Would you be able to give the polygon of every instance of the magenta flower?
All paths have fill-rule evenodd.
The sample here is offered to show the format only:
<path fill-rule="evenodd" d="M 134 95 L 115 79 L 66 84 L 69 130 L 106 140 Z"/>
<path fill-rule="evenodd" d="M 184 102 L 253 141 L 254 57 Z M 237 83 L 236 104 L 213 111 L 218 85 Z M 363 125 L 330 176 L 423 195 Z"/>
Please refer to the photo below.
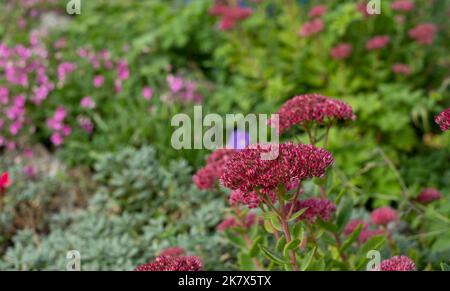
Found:
<path fill-rule="evenodd" d="M 233 228 L 237 226 L 237 223 L 235 218 L 233 217 L 229 217 L 225 219 L 220 223 L 216 227 L 218 231 L 225 231 L 225 230 Z"/>
<path fill-rule="evenodd" d="M 183 80 L 181 77 L 170 75 L 168 75 L 166 79 L 167 79 L 167 82 L 172 93 L 176 93 L 180 91 L 183 87 Z"/>
<path fill-rule="evenodd" d="M 309 222 L 309 223 L 313 223 L 318 217 L 325 221 L 329 221 L 336 210 L 336 205 L 327 199 L 317 198 L 311 198 L 303 200 L 299 200 L 287 204 L 286 207 L 289 212 L 293 206 L 292 214 L 302 209 L 306 209 L 303 214 L 299 216 L 298 220 L 305 220 Z"/>
<path fill-rule="evenodd" d="M 221 4 L 216 4 L 210 8 L 209 13 L 215 16 L 221 17 L 219 24 L 219 29 L 224 31 L 233 29 L 237 23 L 251 16 L 253 12 L 250 8 L 238 6 L 228 6 Z"/>
<path fill-rule="evenodd" d="M 437 28 L 434 24 L 430 23 L 422 23 L 424 24 L 420 24 L 413 28 L 409 30 L 409 36 L 413 39 L 419 44 L 423 45 L 427 45 L 432 43 L 437 32 Z"/>
<path fill-rule="evenodd" d="M 390 207 L 386 206 L 387 207 L 382 207 L 374 210 L 371 214 L 371 220 L 374 225 L 386 225 L 393 221 L 397 220 L 397 214 L 396 210 L 395 210 Z"/>
<path fill-rule="evenodd" d="M 141 265 L 135 268 L 135 271 L 201 271 L 203 268 L 203 264 L 200 258 L 193 256 L 158 256 L 155 260 L 149 263 Z"/>
<path fill-rule="evenodd" d="M 330 54 L 333 59 L 338 60 L 347 58 L 350 56 L 352 52 L 352 48 L 351 44 L 345 43 L 340 43 L 331 49 Z"/>
<path fill-rule="evenodd" d="M 446 131 L 450 129 L 450 108 L 447 108 L 447 109 L 440 113 L 435 117 L 435 121 L 440 127 L 442 131 Z"/>
<path fill-rule="evenodd" d="M 366 42 L 366 46 L 367 50 L 377 50 L 383 48 L 388 45 L 390 41 L 390 37 L 386 35 L 379 35 L 381 36 L 376 36 L 370 39 Z"/>
<path fill-rule="evenodd" d="M 153 94 L 152 88 L 147 86 L 142 89 L 142 95 L 145 100 L 150 100 L 152 98 Z"/>
<path fill-rule="evenodd" d="M 90 96 L 85 96 L 87 97 L 82 98 L 80 102 L 80 105 L 85 108 L 92 109 L 94 109 L 96 107 L 96 103 L 95 102 Z"/>
<path fill-rule="evenodd" d="M 368 229 L 361 231 L 361 232 L 358 239 L 358 243 L 361 244 L 365 243 L 367 241 L 374 236 L 378 236 L 387 234 L 386 233 L 385 230 L 381 229 L 373 230 L 367 230 Z"/>
<path fill-rule="evenodd" d="M 392 66 L 392 71 L 397 74 L 406 75 L 410 75 L 412 72 L 411 68 L 408 65 L 400 63 L 397 63 Z"/>
<path fill-rule="evenodd" d="M 247 205 L 249 209 L 250 208 L 257 208 L 262 201 L 260 197 L 256 192 L 252 192 L 246 193 L 240 190 L 234 190 L 230 193 L 229 200 L 229 204 L 233 206 L 236 205 Z"/>
<path fill-rule="evenodd" d="M 104 77 L 102 75 L 98 75 L 94 77 L 93 82 L 93 86 L 97 88 L 101 87 L 102 85 L 103 87 L 104 81 Z"/>
<path fill-rule="evenodd" d="M 318 5 L 313 7 L 312 7 L 308 13 L 308 17 L 312 18 L 316 17 L 320 17 L 324 15 L 327 11 L 327 7 L 324 5 Z"/>
<path fill-rule="evenodd" d="M 220 178 L 224 172 L 224 168 L 226 163 L 235 152 L 233 149 L 218 149 L 209 156 L 205 167 L 200 169 L 193 177 L 193 182 L 198 188 L 203 190 L 208 189 L 212 190 L 215 189 L 216 183 Z"/>
<path fill-rule="evenodd" d="M 324 123 L 325 119 L 332 120 L 352 120 L 356 119 L 352 109 L 349 105 L 342 101 L 317 94 L 307 94 L 294 97 L 283 104 L 278 112 L 279 116 L 279 120 L 280 132 L 283 132 L 295 125 L 302 125 L 307 122 L 313 121 L 322 124 Z"/>
<path fill-rule="evenodd" d="M 10 175 L 9 177 L 9 172 L 5 172 L 0 175 L 0 194 L 3 194 L 6 190 L 11 184 Z"/>
<path fill-rule="evenodd" d="M 409 0 L 395 0 L 391 5 L 391 9 L 397 11 L 408 12 L 414 9 L 415 6 L 413 2 Z"/>
<path fill-rule="evenodd" d="M 442 196 L 441 192 L 434 188 L 424 188 L 416 199 L 419 203 L 426 204 L 427 204 L 436 200 L 438 200 L 442 198 Z"/>
<path fill-rule="evenodd" d="M 253 145 L 237 152 L 230 157 L 225 166 L 225 169 L 221 179 L 223 185 L 233 190 L 240 190 L 246 193 L 254 191 L 271 191 L 275 189 L 280 185 L 285 185 L 295 180 L 301 180 L 313 177 L 322 177 L 325 173 L 326 169 L 332 164 L 333 159 L 330 153 L 323 149 L 315 147 L 311 145 L 287 143 L 276 145 Z M 278 147 L 278 158 L 271 160 L 267 160 L 261 159 L 261 155 L 276 151 L 273 147 Z"/>
<path fill-rule="evenodd" d="M 78 116 L 77 119 L 79 125 L 81 129 L 85 131 L 86 133 L 91 134 L 94 129 L 94 125 L 92 121 L 89 117 L 83 116 Z"/>
<path fill-rule="evenodd" d="M 310 21 L 304 23 L 299 32 L 299 36 L 304 37 L 308 37 L 317 34 L 323 30 L 324 26 L 324 24 L 322 20 L 318 18 L 317 18 Z"/>
<path fill-rule="evenodd" d="M 367 230 L 368 226 L 368 223 L 363 220 L 357 219 L 356 219 L 348 222 L 343 231 L 345 235 L 349 235 L 353 233 L 356 228 L 360 225 L 362 225 L 362 231 L 363 231 Z"/>
<path fill-rule="evenodd" d="M 401 255 L 403 256 L 395 256 L 389 259 L 385 260 L 382 261 L 379 267 L 380 272 L 381 271 L 417 271 L 416 266 L 413 260 L 412 261 L 409 257 Z"/>

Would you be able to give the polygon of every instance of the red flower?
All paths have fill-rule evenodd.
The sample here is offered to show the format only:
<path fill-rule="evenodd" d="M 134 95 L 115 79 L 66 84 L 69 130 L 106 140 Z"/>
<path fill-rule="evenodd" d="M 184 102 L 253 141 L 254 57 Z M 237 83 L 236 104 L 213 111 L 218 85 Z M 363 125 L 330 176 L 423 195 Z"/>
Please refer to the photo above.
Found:
<path fill-rule="evenodd" d="M 228 161 L 221 179 L 223 185 L 233 190 L 240 190 L 246 193 L 258 190 L 269 191 L 276 189 L 280 185 L 285 185 L 292 181 L 305 179 L 313 177 L 320 177 L 324 175 L 326 168 L 332 164 L 333 159 L 330 153 L 323 149 L 308 145 L 302 144 L 296 145 L 292 143 L 286 143 L 278 145 L 258 145 L 250 146 L 232 155 Z M 270 160 L 265 160 L 260 157 L 264 154 L 272 153 L 277 150 L 273 147 L 278 147 L 278 158 Z"/>
<path fill-rule="evenodd" d="M 409 36 L 413 39 L 419 44 L 425 45 L 430 44 L 433 42 L 435 35 L 437 32 L 437 28 L 434 24 L 430 23 L 422 23 L 424 24 L 420 24 L 413 28 L 409 30 Z"/>
<path fill-rule="evenodd" d="M 216 227 L 218 231 L 224 231 L 227 229 L 233 228 L 237 226 L 237 223 L 235 218 L 233 217 L 230 217 L 226 218 L 220 223 Z"/>
<path fill-rule="evenodd" d="M 433 201 L 438 200 L 442 198 L 442 194 L 436 189 L 434 188 L 424 188 L 416 199 L 419 203 L 426 204 L 427 204 Z"/>
<path fill-rule="evenodd" d="M 208 189 L 215 190 L 215 184 L 220 178 L 223 173 L 225 165 L 228 160 L 236 151 L 232 149 L 220 149 L 215 151 L 208 157 L 207 162 L 205 167 L 197 171 L 197 172 L 193 177 L 193 181 L 198 188 L 203 190 Z"/>
<path fill-rule="evenodd" d="M 294 125 L 303 125 L 304 122 L 313 121 L 320 123 L 324 123 L 325 118 L 330 119 L 354 120 L 356 118 L 350 106 L 344 102 L 339 100 L 317 94 L 307 94 L 303 95 L 297 96 L 289 100 L 282 105 L 278 112 L 279 116 L 279 120 L 280 132 L 283 132 Z"/>
<path fill-rule="evenodd" d="M 201 271 L 203 268 L 203 264 L 200 258 L 193 256 L 158 256 L 155 260 L 149 263 L 141 265 L 135 268 L 135 271 Z"/>
<path fill-rule="evenodd" d="M 308 15 L 310 18 L 319 17 L 323 16 L 327 11 L 327 7 L 324 5 L 319 5 L 312 7 L 308 13 Z"/>
<path fill-rule="evenodd" d="M 322 20 L 317 18 L 310 21 L 304 23 L 299 32 L 299 36 L 304 37 L 308 37 L 312 35 L 316 34 L 322 31 L 324 27 L 324 24 Z"/>
<path fill-rule="evenodd" d="M 233 29 L 238 22 L 243 20 L 251 16 L 253 12 L 252 9 L 244 7 L 236 6 L 228 6 L 221 4 L 216 4 L 210 8 L 209 13 L 212 15 L 221 17 L 221 20 L 219 24 L 219 30 L 229 30 Z"/>
<path fill-rule="evenodd" d="M 413 260 L 412 261 L 409 257 L 401 255 L 403 256 L 395 256 L 389 259 L 385 260 L 382 261 L 379 268 L 380 271 L 414 271 L 416 270 L 416 266 Z"/>
<path fill-rule="evenodd" d="M 377 50 L 382 48 L 386 46 L 390 41 L 390 37 L 386 35 L 379 35 L 381 36 L 376 36 L 372 38 L 367 41 L 366 46 L 367 50 Z"/>
<path fill-rule="evenodd" d="M 5 172 L 0 175 L 0 193 L 6 191 L 6 187 L 7 188 L 10 186 L 11 182 L 8 172 Z"/>
<path fill-rule="evenodd" d="M 350 44 L 346 43 L 340 43 L 331 49 L 330 54 L 332 58 L 336 60 L 348 58 L 351 55 L 352 51 L 352 47 Z"/>
<path fill-rule="evenodd" d="M 374 225 L 386 225 L 393 221 L 397 219 L 397 212 L 393 209 L 391 207 L 385 206 L 387 207 L 382 207 L 374 210 L 371 214 L 371 220 Z"/>
<path fill-rule="evenodd" d="M 292 214 L 305 208 L 307 209 L 299 216 L 298 220 L 306 220 L 312 223 L 319 217 L 323 220 L 326 221 L 330 220 L 332 215 L 336 210 L 336 205 L 330 201 L 326 199 L 318 198 L 311 198 L 303 200 L 299 200 L 287 204 L 286 207 L 289 212 L 293 206 Z"/>
<path fill-rule="evenodd" d="M 440 127 L 442 131 L 446 131 L 450 129 L 450 108 L 448 108 L 442 112 L 435 117 L 435 121 Z"/>

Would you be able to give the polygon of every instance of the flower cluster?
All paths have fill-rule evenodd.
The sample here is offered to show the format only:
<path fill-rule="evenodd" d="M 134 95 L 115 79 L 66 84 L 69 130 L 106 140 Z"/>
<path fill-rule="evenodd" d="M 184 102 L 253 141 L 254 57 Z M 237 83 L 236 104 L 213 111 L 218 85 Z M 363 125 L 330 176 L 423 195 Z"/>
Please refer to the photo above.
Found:
<path fill-rule="evenodd" d="M 313 223 L 318 217 L 325 221 L 329 221 L 336 210 L 336 205 L 327 199 L 319 198 L 310 198 L 303 200 L 299 200 L 286 204 L 287 211 L 292 211 L 292 214 L 305 208 L 305 210 L 298 218 L 298 220 L 305 220 L 309 222 L 309 223 Z"/>
<path fill-rule="evenodd" d="M 437 32 L 437 28 L 434 24 L 430 23 L 422 23 L 413 28 L 409 30 L 409 36 L 413 39 L 419 44 L 423 45 L 427 45 L 432 43 Z"/>
<path fill-rule="evenodd" d="M 304 37 L 308 37 L 317 34 L 322 31 L 324 27 L 324 23 L 322 19 L 318 18 L 316 18 L 312 20 L 304 23 L 301 28 L 299 32 L 299 36 Z"/>
<path fill-rule="evenodd" d="M 311 8 L 308 13 L 308 17 L 313 18 L 317 17 L 321 17 L 326 14 L 327 10 L 327 7 L 324 5 L 318 5 Z"/>
<path fill-rule="evenodd" d="M 179 101 L 183 103 L 193 102 L 198 103 L 202 101 L 203 97 L 198 91 L 198 85 L 196 82 L 182 78 L 181 76 L 173 75 L 169 74 L 166 78 L 167 83 L 169 88 L 169 93 L 161 97 L 163 101 L 168 102 Z M 146 93 L 149 95 L 149 92 Z M 150 97 L 146 99 L 150 99 Z"/>
<path fill-rule="evenodd" d="M 413 260 L 412 261 L 409 257 L 401 255 L 403 256 L 395 256 L 389 259 L 385 260 L 382 261 L 379 267 L 379 271 L 417 271 L 416 266 Z"/>
<path fill-rule="evenodd" d="M 343 232 L 344 232 L 345 235 L 349 235 L 354 232 L 359 225 L 362 225 L 362 231 L 363 231 L 367 230 L 369 226 L 368 223 L 363 220 L 359 219 L 353 219 L 355 220 L 350 220 L 345 227 Z"/>
<path fill-rule="evenodd" d="M 440 127 L 442 131 L 446 131 L 450 129 L 450 108 L 447 108 L 447 109 L 440 113 L 435 117 L 435 121 Z"/>
<path fill-rule="evenodd" d="M 8 172 L 5 172 L 0 175 L 0 195 L 4 195 L 3 194 L 10 185 L 11 183 L 10 177 Z"/>
<path fill-rule="evenodd" d="M 379 35 L 381 36 L 376 36 L 370 39 L 366 42 L 366 49 L 370 51 L 373 50 L 378 50 L 388 45 L 390 41 L 390 37 L 386 35 Z"/>
<path fill-rule="evenodd" d="M 352 47 L 351 44 L 345 43 L 340 43 L 331 49 L 330 54 L 333 59 L 338 60 L 347 58 L 351 55 L 352 51 Z"/>
<path fill-rule="evenodd" d="M 174 257 L 181 256 L 185 254 L 185 250 L 183 248 L 179 247 L 170 247 L 165 249 L 158 255 L 161 256 L 169 256 Z"/>
<path fill-rule="evenodd" d="M 313 121 L 323 124 L 326 118 L 332 120 L 338 119 L 345 120 L 353 120 L 356 118 L 350 106 L 344 102 L 339 100 L 317 94 L 307 94 L 294 97 L 283 104 L 277 113 L 279 114 L 279 120 L 280 132 L 283 132 L 294 125 L 302 125 L 306 122 Z"/>
<path fill-rule="evenodd" d="M 64 107 L 60 106 L 55 110 L 54 114 L 51 118 L 47 119 L 47 125 L 50 129 L 52 132 L 50 139 L 52 143 L 56 146 L 58 146 L 62 144 L 64 140 L 64 138 L 70 135 L 71 133 L 71 127 L 63 122 L 65 121 L 67 114 L 66 110 Z"/>
<path fill-rule="evenodd" d="M 390 207 L 386 206 L 387 207 L 382 207 L 374 210 L 371 214 L 371 220 L 374 225 L 383 225 L 385 226 L 391 222 L 396 220 L 398 216 L 396 210 Z"/>
<path fill-rule="evenodd" d="M 203 268 L 203 263 L 199 257 L 193 256 L 168 256 L 160 255 L 153 261 L 149 263 L 141 265 L 135 268 L 135 271 L 201 271 Z"/>
<path fill-rule="evenodd" d="M 238 152 L 231 156 L 226 164 L 224 172 L 221 179 L 223 185 L 233 190 L 240 190 L 244 192 L 249 192 L 263 190 L 269 191 L 295 180 L 301 180 L 314 177 L 322 177 L 325 173 L 326 169 L 332 164 L 333 159 L 330 153 L 323 149 L 308 145 L 302 144 L 296 145 L 292 143 L 286 143 L 277 145 L 259 145 L 250 146 Z M 276 151 L 278 149 L 278 158 L 270 160 L 264 160 L 260 156 Z"/>
<path fill-rule="evenodd" d="M 395 11 L 397 11 L 408 12 L 413 10 L 415 6 L 413 2 L 409 0 L 397 0 L 392 3 L 391 4 L 391 9 Z"/>
<path fill-rule="evenodd" d="M 442 198 L 442 196 L 441 192 L 434 188 L 426 188 L 422 190 L 416 199 L 419 203 L 426 204 L 427 204 L 436 200 L 438 200 Z"/>
<path fill-rule="evenodd" d="M 219 25 L 219 29 L 225 31 L 233 29 L 237 23 L 251 16 L 253 12 L 250 8 L 238 6 L 229 6 L 221 4 L 216 3 L 210 8 L 209 12 L 211 15 L 220 17 L 221 19 Z"/>
<path fill-rule="evenodd" d="M 203 190 L 208 189 L 215 189 L 216 183 L 220 178 L 223 174 L 226 163 L 235 152 L 235 150 L 231 149 L 220 149 L 215 151 L 208 157 L 207 162 L 205 167 L 200 169 L 193 177 L 193 181 L 198 188 Z"/>
<path fill-rule="evenodd" d="M 389 234 L 386 230 L 381 228 L 373 229 L 369 229 L 369 225 L 366 221 L 359 219 L 353 219 L 348 222 L 344 229 L 343 233 L 348 236 L 349 235 L 353 233 L 360 224 L 361 226 L 361 231 L 359 235 L 358 240 L 359 244 L 362 244 L 374 236 Z"/>

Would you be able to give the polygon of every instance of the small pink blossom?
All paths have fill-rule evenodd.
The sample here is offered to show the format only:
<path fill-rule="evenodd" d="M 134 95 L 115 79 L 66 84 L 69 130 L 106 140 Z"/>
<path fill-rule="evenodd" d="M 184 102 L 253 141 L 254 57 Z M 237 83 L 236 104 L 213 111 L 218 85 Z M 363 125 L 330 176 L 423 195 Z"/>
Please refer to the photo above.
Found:
<path fill-rule="evenodd" d="M 333 59 L 338 60 L 347 58 L 350 56 L 352 52 L 352 48 L 351 44 L 345 43 L 340 43 L 331 49 L 330 54 Z"/>
<path fill-rule="evenodd" d="M 413 28 L 409 30 L 408 35 L 413 39 L 419 44 L 424 45 L 428 45 L 432 43 L 437 32 L 437 28 L 434 24 L 430 23 L 422 23 L 424 24 L 420 24 Z"/>
<path fill-rule="evenodd" d="M 302 37 L 308 37 L 317 34 L 323 30 L 324 26 L 324 24 L 322 20 L 318 18 L 317 18 L 310 21 L 304 23 L 300 30 L 299 35 Z"/>
<path fill-rule="evenodd" d="M 324 5 L 317 5 L 310 9 L 310 11 L 308 13 L 308 17 L 312 18 L 316 17 L 320 17 L 324 15 L 327 11 L 327 7 Z"/>
<path fill-rule="evenodd" d="M 367 41 L 366 46 L 367 50 L 377 50 L 383 48 L 388 45 L 390 41 L 390 37 L 386 35 L 379 35 L 381 36 L 376 36 L 372 38 Z"/>
<path fill-rule="evenodd" d="M 396 220 L 398 215 L 396 211 L 390 207 L 386 206 L 387 207 L 382 207 L 374 210 L 371 214 L 371 220 L 374 225 L 386 225 L 390 223 L 391 222 Z"/>
<path fill-rule="evenodd" d="M 153 95 L 153 91 L 151 87 L 150 87 L 147 86 L 142 89 L 142 95 L 145 100 L 149 100 L 151 99 Z"/>
<path fill-rule="evenodd" d="M 104 77 L 102 75 L 98 75 L 94 77 L 93 82 L 93 86 L 97 88 L 101 87 L 102 85 L 103 87 L 104 81 Z"/>
<path fill-rule="evenodd" d="M 412 72 L 411 68 L 408 65 L 400 63 L 397 63 L 392 66 L 392 71 L 397 74 L 406 75 L 410 75 Z"/>

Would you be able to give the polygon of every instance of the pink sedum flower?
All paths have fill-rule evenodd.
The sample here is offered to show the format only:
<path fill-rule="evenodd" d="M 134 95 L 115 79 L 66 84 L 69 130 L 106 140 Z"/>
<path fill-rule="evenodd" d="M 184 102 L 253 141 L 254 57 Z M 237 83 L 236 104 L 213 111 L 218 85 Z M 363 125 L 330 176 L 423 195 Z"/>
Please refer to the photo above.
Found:
<path fill-rule="evenodd" d="M 450 128 L 450 108 L 447 108 L 447 109 L 440 113 L 435 117 L 435 122 L 439 125 L 441 130 L 444 131 L 448 131 Z"/>
<path fill-rule="evenodd" d="M 197 188 L 203 190 L 207 189 L 214 190 L 216 186 L 216 182 L 218 182 L 224 171 L 225 165 L 226 163 L 235 152 L 235 150 L 231 149 L 218 149 L 209 156 L 205 167 L 200 169 L 193 177 L 193 181 Z"/>
<path fill-rule="evenodd" d="M 353 233 L 356 228 L 360 225 L 362 225 L 362 230 L 360 231 L 364 231 L 367 230 L 368 226 L 368 223 L 363 220 L 357 219 L 356 219 L 348 222 L 343 231 L 345 235 L 349 235 Z"/>
<path fill-rule="evenodd" d="M 374 50 L 378 50 L 383 48 L 388 45 L 390 41 L 390 37 L 386 35 L 379 35 L 381 36 L 376 36 L 370 39 L 366 42 L 366 49 L 370 51 Z"/>
<path fill-rule="evenodd" d="M 185 254 L 185 250 L 183 248 L 179 247 L 170 247 L 165 249 L 158 255 L 161 256 L 167 256 L 176 257 L 181 256 Z"/>
<path fill-rule="evenodd" d="M 413 2 L 409 0 L 395 0 L 391 5 L 391 9 L 395 11 L 397 11 L 408 12 L 413 10 L 415 6 Z"/>
<path fill-rule="evenodd" d="M 404 75 L 406 76 L 411 74 L 412 72 L 411 68 L 408 65 L 400 63 L 397 63 L 392 66 L 392 71 L 397 74 Z"/>
<path fill-rule="evenodd" d="M 401 255 L 403 256 L 395 256 L 389 259 L 385 260 L 382 261 L 379 267 L 379 271 L 417 271 L 416 266 L 413 260 L 406 256 Z"/>
<path fill-rule="evenodd" d="M 408 35 L 413 39 L 419 44 L 424 45 L 428 45 L 432 43 L 437 32 L 437 28 L 434 24 L 430 23 L 422 23 L 424 24 L 420 24 L 413 28 L 409 30 Z"/>
<path fill-rule="evenodd" d="M 277 145 L 252 145 L 233 154 L 227 162 L 221 180 L 223 185 L 233 190 L 240 190 L 246 193 L 258 190 L 265 192 L 275 189 L 280 185 L 285 185 L 295 180 L 300 180 L 315 177 L 322 177 L 325 173 L 326 169 L 333 163 L 333 158 L 330 153 L 323 149 L 312 146 L 312 145 L 286 143 Z M 278 155 L 275 159 L 269 160 L 261 159 L 262 155 L 276 152 L 278 150 Z"/>
<path fill-rule="evenodd" d="M 385 235 L 386 233 L 385 231 L 381 229 L 373 230 L 367 230 L 368 229 L 361 231 L 361 232 L 358 239 L 358 243 L 361 244 L 365 243 L 367 241 L 371 238 L 375 236 Z"/>
<path fill-rule="evenodd" d="M 311 198 L 303 200 L 298 200 L 285 205 L 289 212 L 293 206 L 292 214 L 302 209 L 306 209 L 303 214 L 299 216 L 298 220 L 305 220 L 309 222 L 309 223 L 313 223 L 318 217 L 325 221 L 329 221 L 336 210 L 336 205 L 327 199 L 317 198 Z"/>
<path fill-rule="evenodd" d="M 442 193 L 436 189 L 434 188 L 426 188 L 422 190 L 416 199 L 419 203 L 426 204 L 438 200 L 442 198 Z"/>
<path fill-rule="evenodd" d="M 334 120 L 352 120 L 356 119 L 352 109 L 349 105 L 342 101 L 317 94 L 307 94 L 294 97 L 283 104 L 277 113 L 279 114 L 279 120 L 280 132 L 283 132 L 295 125 L 302 125 L 306 122 L 314 121 L 323 124 L 325 119 Z"/>
<path fill-rule="evenodd" d="M 352 52 L 352 48 L 351 44 L 345 43 L 340 43 L 331 49 L 330 54 L 333 59 L 338 60 L 347 58 L 350 56 Z"/>
<path fill-rule="evenodd" d="M 199 257 L 193 256 L 158 256 L 155 260 L 149 263 L 141 265 L 135 268 L 135 271 L 201 271 L 203 268 L 203 263 Z"/>
<path fill-rule="evenodd" d="M 304 37 L 309 37 L 319 33 L 320 32 L 324 29 L 324 24 L 322 20 L 318 18 L 317 18 L 310 21 L 304 23 L 299 32 L 299 36 Z"/>
<path fill-rule="evenodd" d="M 395 210 L 390 207 L 386 206 L 387 207 L 382 207 L 374 210 L 371 214 L 371 222 L 375 225 L 383 225 L 385 226 L 391 222 L 396 220 L 398 215 L 397 214 L 396 210 Z"/>
<path fill-rule="evenodd" d="M 313 7 L 312 7 L 308 13 L 308 17 L 312 18 L 319 17 L 320 17 L 326 14 L 327 10 L 327 7 L 324 5 L 318 5 Z"/>

